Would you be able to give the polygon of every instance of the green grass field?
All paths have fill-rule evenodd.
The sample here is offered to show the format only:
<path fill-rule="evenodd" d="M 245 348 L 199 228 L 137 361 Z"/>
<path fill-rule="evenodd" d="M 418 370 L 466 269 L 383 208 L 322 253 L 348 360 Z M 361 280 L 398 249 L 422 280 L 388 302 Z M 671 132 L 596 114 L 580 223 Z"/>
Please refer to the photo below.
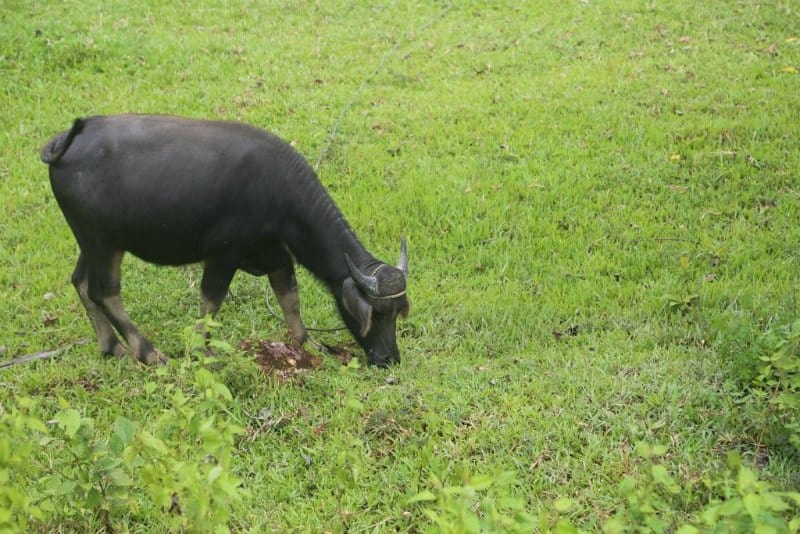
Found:
<path fill-rule="evenodd" d="M 572 499 L 566 518 L 583 529 L 597 530 L 626 504 L 618 482 L 646 469 L 633 450 L 639 441 L 668 447 L 662 461 L 682 489 L 662 515 L 669 526 L 695 520 L 731 450 L 778 489 L 800 488 L 798 451 L 768 439 L 758 418 L 759 407 L 741 388 L 751 364 L 740 357 L 761 330 L 797 319 L 800 242 L 800 6 L 792 2 L 717 1 L 371 2 L 246 1 L 160 2 L 35 2 L 4 0 L 0 5 L 0 267 L 0 361 L 93 337 L 91 327 L 69 280 L 78 248 L 53 198 L 38 148 L 78 116 L 138 112 L 240 120 L 274 131 L 307 156 L 363 243 L 377 256 L 394 262 L 402 234 L 409 243 L 411 317 L 398 324 L 402 364 L 387 370 L 343 367 L 332 356 L 318 369 L 283 383 L 261 372 L 248 351 L 238 350 L 211 368 L 234 394 L 227 418 L 250 431 L 237 441 L 230 469 L 247 490 L 232 504 L 229 526 L 239 531 L 420 531 L 432 526 L 422 504 L 407 499 L 442 484 L 464 486 L 476 477 L 514 471 L 515 481 L 501 492 L 493 486 L 463 505 L 468 512 L 506 492 L 547 525 L 556 499 Z M 155 433 L 170 388 L 182 388 L 183 330 L 196 319 L 200 268 L 156 268 L 128 255 L 123 266 L 123 294 L 132 320 L 172 359 L 165 372 L 97 354 L 93 339 L 50 360 L 0 370 L 0 414 L 25 396 L 38 400 L 37 415 L 46 422 L 68 404 L 106 433 L 120 414 Z M 243 340 L 287 340 L 284 327 L 264 306 L 266 279 L 237 274 L 214 336 L 238 347 Z M 111 517 L 116 530 L 160 531 L 165 515 L 134 481 L 131 507 Z M 299 277 L 304 319 L 309 326 L 339 326 L 331 296 L 304 271 Z M 55 512 L 39 523 L 43 531 L 101 528 L 91 512 L 78 519 Z M 36 454 L 42 471 L 65 461 L 60 447 L 45 447 Z M 260 432 L 257 415 L 266 409 L 279 422 Z M 343 344 L 347 334 L 316 334 L 320 342 Z M 25 482 L 26 491 L 39 492 L 35 477 Z"/>

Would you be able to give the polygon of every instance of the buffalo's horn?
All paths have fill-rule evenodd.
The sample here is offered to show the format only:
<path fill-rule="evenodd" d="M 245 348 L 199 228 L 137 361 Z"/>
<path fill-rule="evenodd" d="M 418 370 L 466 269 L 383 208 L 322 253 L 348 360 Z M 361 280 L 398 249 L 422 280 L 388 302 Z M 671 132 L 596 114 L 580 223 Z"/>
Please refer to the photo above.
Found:
<path fill-rule="evenodd" d="M 408 273 L 408 254 L 406 241 L 405 236 L 401 236 L 401 245 L 400 254 L 396 268 L 403 272 L 407 277 Z"/>
<path fill-rule="evenodd" d="M 352 278 L 358 286 L 372 296 L 378 295 L 378 282 L 377 277 L 365 275 L 356 267 L 347 253 L 345 253 L 345 259 L 348 270 Z"/>

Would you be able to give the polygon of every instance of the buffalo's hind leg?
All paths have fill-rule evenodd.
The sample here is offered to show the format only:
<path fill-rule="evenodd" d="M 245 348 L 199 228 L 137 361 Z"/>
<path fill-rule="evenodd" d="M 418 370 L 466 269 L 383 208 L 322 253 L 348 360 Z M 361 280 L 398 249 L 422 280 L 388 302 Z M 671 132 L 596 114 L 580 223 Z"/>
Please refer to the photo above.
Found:
<path fill-rule="evenodd" d="M 75 269 L 72 275 L 72 282 L 77 291 L 81 301 L 94 328 L 101 354 L 119 357 L 125 355 L 125 348 L 119 341 L 112 326 L 104 314 L 100 307 L 89 298 L 88 289 L 89 285 L 88 278 L 88 271 L 84 255 L 81 253 L 78 258 Z"/>
<path fill-rule="evenodd" d="M 272 288 L 282 309 L 287 326 L 292 337 L 299 346 L 306 342 L 308 338 L 308 334 L 303 324 L 300 314 L 300 309 L 299 292 L 293 265 L 291 259 L 287 257 L 288 262 L 283 268 L 271 271 L 267 274 Z"/>
<path fill-rule="evenodd" d="M 101 309 L 114 328 L 126 339 L 131 355 L 143 363 L 150 364 L 166 363 L 166 358 L 142 335 L 131 321 L 124 308 L 120 293 L 121 262 L 123 255 L 123 251 L 103 250 L 93 250 L 91 254 L 86 254 L 88 274 L 88 298 Z"/>

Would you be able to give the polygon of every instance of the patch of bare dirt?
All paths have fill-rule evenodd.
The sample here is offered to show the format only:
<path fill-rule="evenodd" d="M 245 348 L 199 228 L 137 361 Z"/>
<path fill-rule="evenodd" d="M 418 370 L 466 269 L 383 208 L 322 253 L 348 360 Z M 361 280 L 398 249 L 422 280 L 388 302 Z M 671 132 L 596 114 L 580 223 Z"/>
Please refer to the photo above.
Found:
<path fill-rule="evenodd" d="M 257 341 L 257 349 L 256 360 L 264 372 L 273 374 L 282 381 L 308 370 L 317 368 L 322 365 L 322 360 L 301 347 L 296 347 L 282 342 L 272 341 Z"/>
<path fill-rule="evenodd" d="M 300 347 L 277 341 L 270 341 L 245 339 L 239 343 L 238 348 L 243 352 L 253 354 L 257 363 L 261 368 L 263 372 L 274 375 L 282 382 L 287 379 L 322 366 L 323 362 L 322 358 Z M 343 365 L 347 365 L 350 359 L 354 357 L 355 345 L 335 346 L 326 344 L 322 344 L 317 347 L 322 351 L 335 358 Z"/>
<path fill-rule="evenodd" d="M 331 355 L 337 358 L 343 365 L 347 365 L 352 357 L 354 357 L 354 349 L 355 345 L 340 346 L 336 346 L 325 344 L 323 344 L 326 351 Z"/>

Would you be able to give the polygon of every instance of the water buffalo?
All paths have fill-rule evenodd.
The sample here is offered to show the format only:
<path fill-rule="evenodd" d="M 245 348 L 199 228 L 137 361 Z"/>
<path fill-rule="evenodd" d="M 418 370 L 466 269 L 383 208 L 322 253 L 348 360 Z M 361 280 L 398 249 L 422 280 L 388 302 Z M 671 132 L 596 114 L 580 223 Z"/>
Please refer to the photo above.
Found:
<path fill-rule="evenodd" d="M 383 366 L 400 361 L 396 338 L 396 316 L 408 313 L 409 303 L 406 296 L 407 252 L 404 239 L 396 267 L 374 258 L 361 244 L 309 164 L 293 147 L 269 132 L 241 123 L 195 120 L 168 116 L 122 115 L 75 119 L 72 128 L 51 138 L 41 151 L 41 160 L 48 165 L 51 184 L 56 199 L 81 249 L 72 279 L 95 330 L 101 353 L 118 356 L 126 351 L 113 330 L 122 335 L 132 356 L 145 363 L 162 363 L 166 358 L 139 332 L 126 313 L 120 295 L 121 262 L 125 251 L 153 264 L 174 265 L 203 262 L 200 316 L 218 312 L 237 268 L 257 276 L 267 275 L 281 307 L 291 335 L 300 344 L 309 337 L 300 317 L 299 297 L 293 264 L 300 263 L 327 286 L 349 331 L 365 350 L 369 364 Z"/>

